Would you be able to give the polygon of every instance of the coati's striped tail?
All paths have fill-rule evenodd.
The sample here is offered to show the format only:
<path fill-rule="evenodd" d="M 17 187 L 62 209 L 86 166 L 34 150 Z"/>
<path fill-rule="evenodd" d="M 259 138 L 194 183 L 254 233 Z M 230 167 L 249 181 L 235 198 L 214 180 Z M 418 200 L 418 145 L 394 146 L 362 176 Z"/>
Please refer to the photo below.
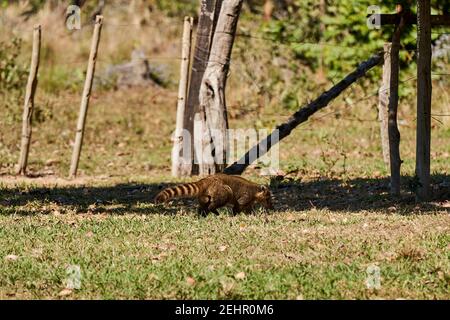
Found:
<path fill-rule="evenodd" d="M 200 192 L 200 186 L 196 183 L 186 183 L 188 184 L 184 184 L 173 187 L 170 187 L 165 189 L 156 195 L 155 200 L 154 198 L 155 203 L 160 203 L 165 202 L 173 198 L 186 197 L 192 197 L 197 196 Z"/>

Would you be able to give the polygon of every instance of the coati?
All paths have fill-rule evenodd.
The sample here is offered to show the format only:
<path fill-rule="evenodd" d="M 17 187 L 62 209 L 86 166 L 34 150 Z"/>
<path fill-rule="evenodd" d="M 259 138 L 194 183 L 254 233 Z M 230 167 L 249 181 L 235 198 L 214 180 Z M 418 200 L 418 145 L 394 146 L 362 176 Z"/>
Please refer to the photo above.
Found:
<path fill-rule="evenodd" d="M 199 204 L 199 215 L 205 215 L 210 212 L 218 214 L 217 209 L 225 206 L 230 203 L 233 207 L 233 215 L 243 211 L 249 214 L 255 204 L 259 203 L 267 209 L 273 209 L 272 200 L 272 195 L 268 187 L 251 182 L 239 176 L 235 176 L 223 174 L 216 174 L 204 178 L 196 182 L 183 184 L 165 189 L 156 195 L 155 199 L 155 203 L 159 203 L 166 202 L 173 198 L 186 197 L 184 198 L 197 197 Z"/>

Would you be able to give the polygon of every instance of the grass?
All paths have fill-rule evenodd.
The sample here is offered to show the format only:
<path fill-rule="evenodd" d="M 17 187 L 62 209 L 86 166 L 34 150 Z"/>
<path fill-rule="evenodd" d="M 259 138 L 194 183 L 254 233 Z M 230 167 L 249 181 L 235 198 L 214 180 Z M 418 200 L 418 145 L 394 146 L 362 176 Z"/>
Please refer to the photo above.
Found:
<path fill-rule="evenodd" d="M 0 189 L 0 275 L 0 298 L 143 299 L 212 299 L 362 299 L 367 298 L 448 299 L 450 280 L 450 219 L 447 202 L 414 206 L 406 196 L 403 203 L 394 203 L 378 190 L 374 199 L 358 190 L 367 188 L 368 182 L 355 180 L 347 183 L 358 187 L 347 188 L 347 201 L 339 201 L 343 191 L 329 191 L 340 187 L 338 182 L 282 183 L 272 186 L 276 199 L 277 211 L 269 213 L 258 211 L 251 215 L 231 216 L 225 208 L 219 216 L 198 217 L 190 200 L 176 202 L 167 207 L 152 204 L 150 200 L 162 186 L 158 177 L 151 179 L 142 177 L 134 182 L 90 179 L 74 182 L 52 181 L 47 178 L 29 179 L 6 178 Z M 66 269 L 73 265 L 81 267 L 82 287 L 67 296 L 60 296 L 68 277 Z M 367 267 L 377 265 L 381 271 L 381 288 L 375 290 L 366 288 Z M 319 189 L 325 194 L 311 194 Z"/>
<path fill-rule="evenodd" d="M 1 106 L 8 104 L 5 116 L 0 118 L 0 299 L 166 299 L 181 298 L 204 299 L 220 298 L 267 299 L 450 299 L 450 281 L 449 150 L 450 124 L 446 118 L 433 117 L 432 132 L 433 201 L 425 204 L 416 204 L 414 196 L 415 136 L 414 102 L 406 97 L 400 102 L 402 173 L 402 196 L 395 201 L 389 197 L 388 171 L 382 160 L 375 96 L 358 103 L 350 103 L 368 95 L 356 85 L 280 143 L 280 176 L 274 177 L 260 176 L 261 163 L 252 167 L 244 174 L 249 179 L 270 185 L 275 197 L 276 210 L 268 213 L 258 210 L 253 214 L 232 216 L 224 209 L 219 216 L 197 217 L 194 203 L 188 200 L 176 201 L 167 206 L 153 205 L 152 198 L 162 187 L 187 180 L 170 177 L 171 134 L 175 124 L 176 85 L 118 90 L 95 88 L 91 98 L 78 179 L 67 180 L 85 64 L 67 62 L 83 61 L 88 51 L 90 32 L 86 27 L 80 35 L 63 36 L 57 27 L 42 38 L 46 54 L 40 67 L 41 81 L 38 87 L 28 177 L 15 177 L 14 170 L 18 155 L 21 113 L 20 98 L 0 100 Z M 234 128 L 272 128 L 286 119 L 293 111 L 282 106 L 279 92 L 256 91 L 254 80 L 271 82 L 270 50 L 256 42 L 238 42 L 234 56 L 235 66 L 229 76 L 227 101 L 230 113 L 230 126 Z M 155 13 L 143 29 L 133 27 L 133 35 L 115 32 L 118 24 L 126 22 L 116 15 L 105 28 L 98 68 L 99 74 L 111 63 L 122 62 L 134 47 L 141 47 L 154 56 L 176 57 L 179 52 L 180 25 Z M 434 79 L 433 114 L 448 114 L 448 78 Z M 68 268 L 73 265 L 81 267 L 81 289 L 67 290 Z M 374 265 L 380 268 L 381 288 L 367 289 L 367 268 Z M 167 62 L 175 84 L 179 60 Z M 250 71 L 245 66 L 252 52 L 259 52 Z M 56 19 L 56 14 L 43 12 L 39 19 Z M 37 21 L 33 18 L 20 27 L 29 27 Z M 273 90 L 285 86 L 284 80 L 279 80 Z M 309 91 L 303 102 L 317 94 Z"/>
<path fill-rule="evenodd" d="M 82 272 L 82 288 L 73 292 L 70 298 L 129 298 L 142 299 L 189 298 L 200 299 L 223 298 L 275 299 L 285 298 L 292 299 L 301 296 L 306 299 L 331 298 L 448 298 L 449 286 L 449 215 L 408 217 L 397 215 L 375 214 L 338 214 L 323 210 L 311 210 L 306 213 L 291 212 L 275 213 L 268 216 L 260 215 L 232 217 L 225 214 L 199 219 L 191 212 L 178 213 L 174 215 L 148 214 L 153 208 L 148 205 L 140 205 L 144 214 L 129 214 L 121 215 L 99 214 L 34 215 L 25 217 L 12 216 L 2 220 L 0 256 L 17 255 L 18 260 L 5 262 L 1 264 L 0 298 L 57 298 L 64 285 L 67 265 L 80 265 Z M 377 291 L 368 290 L 365 285 L 366 269 L 371 263 L 381 267 L 382 287 Z M 246 275 L 243 280 L 237 275 L 242 272 Z M 188 282 L 187 278 L 194 278 L 195 284 Z"/>

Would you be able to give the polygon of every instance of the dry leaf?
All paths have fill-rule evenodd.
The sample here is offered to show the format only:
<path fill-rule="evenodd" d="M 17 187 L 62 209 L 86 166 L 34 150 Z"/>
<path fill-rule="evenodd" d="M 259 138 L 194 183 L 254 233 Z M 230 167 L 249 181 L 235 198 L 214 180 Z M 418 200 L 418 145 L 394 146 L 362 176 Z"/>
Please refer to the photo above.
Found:
<path fill-rule="evenodd" d="M 236 274 L 235 277 L 236 279 L 240 280 L 245 279 L 246 275 L 244 272 L 240 272 Z"/>
<path fill-rule="evenodd" d="M 55 164 L 58 164 L 59 162 L 59 160 L 55 159 L 50 159 L 46 161 L 45 164 L 47 166 L 51 166 Z"/>
<path fill-rule="evenodd" d="M 168 254 L 164 252 L 161 252 L 161 253 L 157 255 L 152 257 L 152 262 L 155 262 L 163 260 L 164 258 L 168 256 Z"/>
<path fill-rule="evenodd" d="M 304 298 L 302 294 L 299 294 L 296 298 L 296 300 L 304 300 Z"/>
<path fill-rule="evenodd" d="M 12 255 L 7 255 L 5 258 L 5 260 L 10 261 L 15 261 L 19 258 L 18 257 L 17 255 L 10 254 Z"/>
<path fill-rule="evenodd" d="M 286 220 L 291 221 L 295 221 L 295 216 L 293 214 L 289 214 L 286 218 Z"/>
<path fill-rule="evenodd" d="M 219 247 L 219 251 L 222 252 L 224 252 L 227 248 L 227 246 L 223 245 Z"/>
<path fill-rule="evenodd" d="M 63 290 L 59 292 L 58 296 L 65 297 L 63 296 L 67 296 L 71 294 L 72 294 L 73 290 L 72 292 L 72 289 L 65 288 L 64 290 L 63 288 Z"/>
<path fill-rule="evenodd" d="M 191 277 L 187 277 L 186 279 L 186 283 L 190 286 L 194 286 L 196 282 L 196 281 L 195 279 Z"/>
<path fill-rule="evenodd" d="M 230 281 L 222 280 L 221 282 L 223 291 L 225 294 L 229 294 L 234 288 L 234 282 Z"/>

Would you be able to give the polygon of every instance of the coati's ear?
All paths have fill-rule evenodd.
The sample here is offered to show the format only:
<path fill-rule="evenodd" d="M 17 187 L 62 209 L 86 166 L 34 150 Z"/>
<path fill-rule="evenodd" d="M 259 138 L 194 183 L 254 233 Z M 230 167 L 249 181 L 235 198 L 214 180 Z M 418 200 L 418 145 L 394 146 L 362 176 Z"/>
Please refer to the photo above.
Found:
<path fill-rule="evenodd" d="M 265 192 L 269 191 L 269 188 L 265 185 L 260 185 L 260 190 L 261 192 Z"/>

